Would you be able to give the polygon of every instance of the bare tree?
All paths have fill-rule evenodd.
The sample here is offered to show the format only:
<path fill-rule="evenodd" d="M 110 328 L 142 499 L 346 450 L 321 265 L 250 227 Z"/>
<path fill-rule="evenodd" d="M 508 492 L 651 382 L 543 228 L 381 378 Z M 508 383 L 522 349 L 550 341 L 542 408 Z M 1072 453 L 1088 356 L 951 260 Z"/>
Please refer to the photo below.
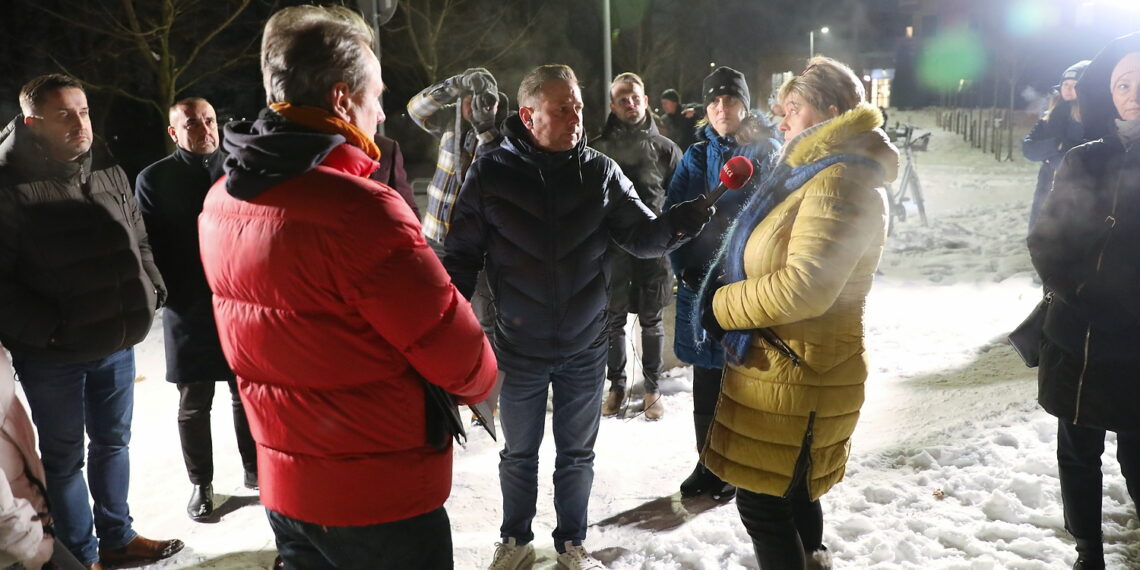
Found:
<path fill-rule="evenodd" d="M 90 43 L 75 52 L 45 53 L 56 66 L 81 80 L 92 89 L 101 90 L 149 105 L 165 119 L 168 108 L 182 95 L 201 87 L 202 82 L 257 59 L 259 34 L 236 29 L 254 0 L 175 0 L 96 2 L 65 0 L 48 4 L 34 0 L 22 0 L 25 4 L 51 17 L 65 27 L 61 35 L 79 32 L 90 38 Z M 167 150 L 173 150 L 173 142 L 166 138 Z"/>
<path fill-rule="evenodd" d="M 530 39 L 538 21 L 538 6 L 534 6 L 535 2 L 524 3 L 504 2 L 479 2 L 475 0 L 399 0 L 399 8 L 382 38 L 385 67 L 401 70 L 410 84 L 419 85 L 433 84 L 447 74 L 458 72 L 473 65 L 490 67 L 519 49 Z"/>

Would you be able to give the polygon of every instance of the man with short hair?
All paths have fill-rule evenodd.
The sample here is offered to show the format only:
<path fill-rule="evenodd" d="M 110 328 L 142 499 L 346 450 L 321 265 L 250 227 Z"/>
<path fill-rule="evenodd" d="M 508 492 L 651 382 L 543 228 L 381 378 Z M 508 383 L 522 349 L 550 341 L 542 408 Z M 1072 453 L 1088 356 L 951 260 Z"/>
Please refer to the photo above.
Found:
<path fill-rule="evenodd" d="M 169 293 L 163 316 L 166 363 L 166 380 L 176 384 L 180 396 L 177 420 L 181 449 L 192 491 L 187 507 L 187 516 L 196 521 L 207 520 L 214 511 L 213 485 L 214 470 L 211 425 L 211 410 L 217 382 L 225 382 L 230 390 L 232 416 L 244 473 L 243 482 L 247 488 L 257 489 L 256 450 L 233 374 L 222 352 L 212 308 L 212 296 L 203 271 L 199 246 L 197 219 L 208 190 L 223 173 L 222 167 L 225 156 L 220 148 L 216 112 L 206 99 L 194 97 L 180 100 L 169 108 L 167 133 L 176 144 L 174 153 L 144 169 L 136 179 L 136 197 L 147 228 L 156 263 L 165 279 Z"/>
<path fill-rule="evenodd" d="M 276 12 L 264 27 L 261 64 L 269 108 L 255 122 L 231 122 L 225 128 L 226 176 L 210 189 L 199 222 L 202 256 L 224 353 L 236 375 L 257 446 L 260 492 L 284 564 L 290 568 L 444 569 L 453 567 L 451 529 L 444 503 L 451 490 L 452 450 L 448 424 L 437 421 L 441 407 L 425 396 L 441 388 L 465 404 L 481 401 L 491 391 L 496 375 L 495 357 L 468 304 L 451 283 L 410 208 L 394 190 L 367 178 L 377 167 L 376 127 L 385 117 L 378 99 L 384 87 L 369 25 L 348 7 L 294 6 Z"/>
<path fill-rule="evenodd" d="M 538 452 L 543 437 L 548 390 L 553 390 L 553 436 L 555 440 L 554 500 L 559 522 L 553 533 L 560 568 L 603 568 L 582 546 L 587 527 L 587 509 L 593 478 L 593 448 L 600 422 L 599 410 L 605 373 L 607 284 L 609 280 L 608 246 L 611 239 L 637 257 L 659 257 L 688 236 L 697 234 L 713 212 L 699 200 L 678 204 L 658 218 L 639 200 L 631 183 L 612 160 L 586 146 L 582 133 L 582 99 L 577 77 L 567 65 L 545 65 L 528 72 L 519 86 L 519 114 L 506 119 L 504 141 L 473 164 L 461 190 L 446 241 L 444 263 L 457 287 L 467 297 L 473 293 L 478 272 L 485 268 L 497 309 L 494 340 L 501 373 L 500 416 L 505 442 L 499 467 L 503 498 L 503 522 L 491 569 L 529 568 L 534 559 L 532 520 L 536 511 Z"/>
<path fill-rule="evenodd" d="M 101 563 L 133 563 L 167 558 L 184 548 L 181 540 L 148 540 L 134 531 L 127 501 L 130 474 L 129 455 L 135 374 L 133 346 L 147 336 L 155 311 L 167 294 L 152 257 L 145 228 L 126 177 L 102 143 L 93 137 L 86 95 L 79 81 L 66 75 L 54 74 L 33 78 L 20 91 L 21 114 L 0 131 L 0 342 L 9 349 L 37 428 L 57 538 L 88 568 L 101 569 Z M 90 440 L 86 459 L 89 487 L 83 474 L 85 436 Z"/>
<path fill-rule="evenodd" d="M 621 412 L 627 395 L 625 326 L 630 312 L 637 315 L 641 330 L 641 360 L 645 391 L 641 407 L 647 420 L 661 419 L 664 412 L 658 385 L 663 373 L 664 334 L 663 313 L 672 296 L 672 276 L 668 258 L 638 259 L 611 243 L 610 249 L 611 273 L 609 305 L 609 341 L 607 372 L 611 387 L 602 407 L 602 416 L 615 416 Z M 672 174 L 681 159 L 681 152 L 675 143 L 659 133 L 656 123 L 649 112 L 642 79 L 634 73 L 626 72 L 615 77 L 611 84 L 610 114 L 601 135 L 594 142 L 594 147 L 614 160 L 633 184 L 641 201 L 657 216 L 661 213 Z"/>
<path fill-rule="evenodd" d="M 681 151 L 684 151 L 697 140 L 696 125 L 702 113 L 698 105 L 682 105 L 679 93 L 674 89 L 666 89 L 660 96 L 662 133 L 677 144 Z"/>

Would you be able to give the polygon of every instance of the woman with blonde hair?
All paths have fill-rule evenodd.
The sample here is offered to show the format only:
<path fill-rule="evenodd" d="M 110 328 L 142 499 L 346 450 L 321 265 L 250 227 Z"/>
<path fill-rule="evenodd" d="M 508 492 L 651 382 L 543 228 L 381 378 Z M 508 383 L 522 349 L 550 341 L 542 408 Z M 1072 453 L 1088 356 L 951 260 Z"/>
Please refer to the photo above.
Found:
<path fill-rule="evenodd" d="M 886 238 L 887 210 L 883 182 L 895 179 L 899 155 L 881 128 L 881 111 L 865 102 L 863 84 L 847 66 L 830 58 L 814 57 L 804 72 L 782 85 L 778 98 L 784 114 L 779 127 L 786 141 L 775 166 L 732 224 L 718 258 L 718 272 L 710 272 L 701 288 L 700 321 L 712 334 L 722 336 L 726 363 L 722 389 L 702 460 L 709 470 L 738 488 L 737 502 L 741 518 L 753 542 L 761 569 L 830 568 L 830 557 L 822 542 L 822 511 L 819 498 L 843 478 L 852 433 L 859 415 L 867 371 L 863 341 L 863 308 Z"/>

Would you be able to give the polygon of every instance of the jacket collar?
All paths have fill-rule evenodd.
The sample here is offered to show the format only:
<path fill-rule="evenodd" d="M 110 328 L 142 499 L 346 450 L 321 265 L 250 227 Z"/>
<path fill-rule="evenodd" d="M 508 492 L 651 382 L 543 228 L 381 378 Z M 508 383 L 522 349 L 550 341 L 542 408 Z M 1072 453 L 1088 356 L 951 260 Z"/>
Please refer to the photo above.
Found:
<path fill-rule="evenodd" d="M 4 184 L 50 179 L 66 180 L 80 175 L 80 183 L 86 183 L 98 156 L 100 168 L 114 164 L 100 139 L 93 140 L 90 151 L 71 161 L 61 161 L 50 157 L 28 127 L 24 123 L 24 116 L 20 113 L 0 133 L 0 169 L 9 170 L 15 177 L 5 176 Z"/>
<path fill-rule="evenodd" d="M 206 154 L 201 154 L 193 153 L 181 147 L 177 146 L 174 152 L 175 159 L 179 161 L 191 166 L 204 169 L 212 172 L 219 169 L 226 156 L 220 147 L 212 153 Z"/>
<path fill-rule="evenodd" d="M 659 130 L 651 112 L 647 110 L 645 116 L 642 121 L 634 125 L 630 125 L 622 121 L 615 115 L 611 112 L 608 116 L 602 132 L 602 137 L 623 137 L 647 134 L 651 136 L 659 134 Z"/>
<path fill-rule="evenodd" d="M 537 169 L 544 171 L 557 168 L 572 160 L 579 159 L 582 152 L 586 147 L 585 137 L 581 138 L 574 148 L 560 152 L 549 152 L 540 149 L 532 143 L 530 133 L 523 125 L 518 115 L 513 115 L 504 122 L 505 137 L 500 146 L 509 151 Z"/>
<path fill-rule="evenodd" d="M 783 149 L 780 161 L 794 167 L 815 162 L 825 157 L 846 152 L 866 156 L 878 162 L 884 168 L 884 180 L 889 181 L 896 179 L 898 168 L 898 150 L 888 142 L 886 135 L 879 127 L 882 123 L 882 116 L 878 108 L 866 103 L 861 103 L 854 108 L 834 118 L 807 129 L 788 142 Z"/>

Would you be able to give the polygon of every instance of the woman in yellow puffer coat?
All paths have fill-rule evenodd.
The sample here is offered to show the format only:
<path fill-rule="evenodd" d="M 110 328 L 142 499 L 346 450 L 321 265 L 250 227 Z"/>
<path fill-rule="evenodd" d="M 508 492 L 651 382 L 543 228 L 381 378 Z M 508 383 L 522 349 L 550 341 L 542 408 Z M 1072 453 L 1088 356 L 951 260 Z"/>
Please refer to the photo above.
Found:
<path fill-rule="evenodd" d="M 737 503 L 762 569 L 830 568 L 829 555 L 822 543 L 822 511 L 818 499 L 843 477 L 852 434 L 862 406 L 867 369 L 863 341 L 863 308 L 886 238 L 887 208 L 882 182 L 895 179 L 899 154 L 879 127 L 883 118 L 878 109 L 865 103 L 863 85 L 846 64 L 816 56 L 804 72 L 783 85 L 778 96 L 784 113 L 780 127 L 787 140 L 776 165 L 729 231 L 720 255 L 721 280 L 705 284 L 702 321 L 708 331 L 727 330 L 723 340 L 728 361 L 707 448 L 702 458 L 708 469 L 739 488 Z"/>

